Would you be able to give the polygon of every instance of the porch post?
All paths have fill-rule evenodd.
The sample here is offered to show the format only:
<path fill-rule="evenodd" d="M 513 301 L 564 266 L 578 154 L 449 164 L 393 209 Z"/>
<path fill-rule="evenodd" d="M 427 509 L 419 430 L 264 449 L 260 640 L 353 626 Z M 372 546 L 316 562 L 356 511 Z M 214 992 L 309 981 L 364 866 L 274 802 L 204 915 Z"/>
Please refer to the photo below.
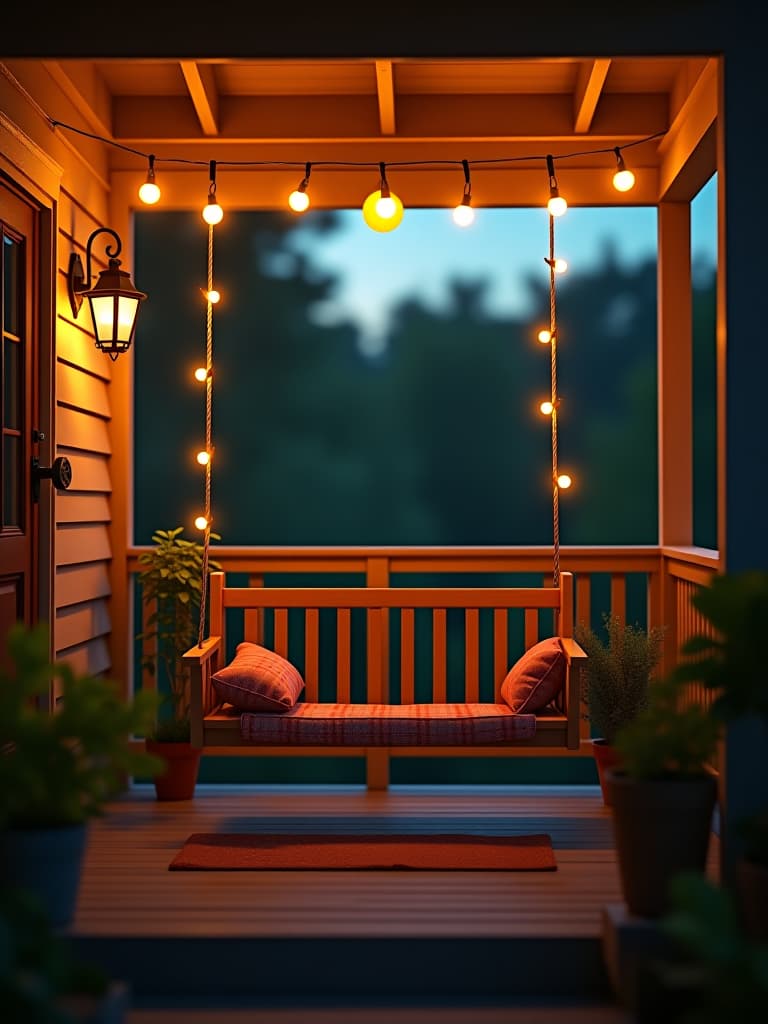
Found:
<path fill-rule="evenodd" d="M 691 545 L 693 536 L 692 373 L 692 306 L 689 202 L 663 201 L 658 206 L 657 339 L 658 435 L 658 539 L 661 547 Z M 659 596 L 660 621 L 668 627 L 670 637 L 676 636 L 674 584 L 663 572 Z M 676 651 L 667 643 L 663 667 L 668 670 L 676 659 Z M 659 569 L 663 570 L 664 555 Z"/>

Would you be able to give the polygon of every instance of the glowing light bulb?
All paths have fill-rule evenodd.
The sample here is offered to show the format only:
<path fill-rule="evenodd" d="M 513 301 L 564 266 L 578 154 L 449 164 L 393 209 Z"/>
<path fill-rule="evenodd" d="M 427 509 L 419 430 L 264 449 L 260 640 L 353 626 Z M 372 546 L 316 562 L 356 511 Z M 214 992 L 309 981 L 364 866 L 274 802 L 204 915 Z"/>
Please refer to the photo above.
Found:
<path fill-rule="evenodd" d="M 369 195 L 365 200 L 362 207 L 363 218 L 369 227 L 379 232 L 387 232 L 396 228 L 402 220 L 404 211 L 402 201 L 394 193 L 390 192 L 389 196 L 382 196 L 379 189 Z"/>
<path fill-rule="evenodd" d="M 559 488 L 563 489 L 567 489 L 571 487 L 572 483 L 572 479 L 570 475 L 566 474 L 560 474 L 557 478 L 557 484 Z"/>
<path fill-rule="evenodd" d="M 452 211 L 452 217 L 455 224 L 460 227 L 467 227 L 474 223 L 475 217 L 475 213 L 472 207 L 466 203 L 461 203 Z"/>
<path fill-rule="evenodd" d="M 557 195 L 558 196 L 553 196 L 548 200 L 547 209 L 551 216 L 558 217 L 562 215 L 566 212 L 568 204 L 564 197 Z"/>
<path fill-rule="evenodd" d="M 209 464 L 211 460 L 210 452 L 206 451 L 199 451 L 196 456 L 196 460 L 201 466 L 205 466 Z"/>
<path fill-rule="evenodd" d="M 223 218 L 223 210 L 214 197 L 209 197 L 207 204 L 202 211 L 202 216 L 205 222 L 212 226 L 220 223 Z"/>
<path fill-rule="evenodd" d="M 554 409 L 554 406 L 552 402 L 547 400 L 540 402 L 539 408 L 540 412 L 544 415 L 551 415 Z"/>
<path fill-rule="evenodd" d="M 310 200 L 308 194 L 304 191 L 297 189 L 292 192 L 288 198 L 288 206 L 295 212 L 300 213 L 306 211 L 310 204 Z"/>
<path fill-rule="evenodd" d="M 552 332 L 546 329 L 543 329 L 538 332 L 537 338 L 540 343 L 545 344 L 549 344 L 552 339 Z"/>
<path fill-rule="evenodd" d="M 208 519 L 205 515 L 200 515 L 195 518 L 194 523 L 195 527 L 199 530 L 203 530 L 207 529 L 210 524 Z"/>
<path fill-rule="evenodd" d="M 199 382 L 205 382 L 208 376 L 208 370 L 204 367 L 199 367 L 195 369 L 194 374 L 195 379 Z"/>
<path fill-rule="evenodd" d="M 219 302 L 221 298 L 221 295 L 219 291 L 214 289 L 211 289 L 205 293 L 207 299 L 210 303 L 215 304 Z"/>
<path fill-rule="evenodd" d="M 160 190 L 154 180 L 148 180 L 140 186 L 138 193 L 140 200 L 147 205 L 154 205 L 159 201 L 161 194 Z"/>
<path fill-rule="evenodd" d="M 567 260 L 560 258 L 556 258 L 554 264 L 554 269 L 555 273 L 563 274 L 567 271 L 568 267 Z"/>
<path fill-rule="evenodd" d="M 630 190 L 634 187 L 635 181 L 635 176 L 633 172 L 625 168 L 616 172 L 613 177 L 613 185 L 616 190 L 620 192 L 625 192 Z"/>

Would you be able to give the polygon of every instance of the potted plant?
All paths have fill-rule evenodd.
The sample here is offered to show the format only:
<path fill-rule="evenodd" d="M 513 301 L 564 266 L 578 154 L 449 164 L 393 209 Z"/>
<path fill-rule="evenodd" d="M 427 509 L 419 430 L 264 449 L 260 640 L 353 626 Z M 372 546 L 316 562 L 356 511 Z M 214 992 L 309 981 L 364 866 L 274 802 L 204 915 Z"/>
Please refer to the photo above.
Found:
<path fill-rule="evenodd" d="M 753 570 L 716 576 L 709 586 L 700 588 L 692 598 L 692 603 L 708 625 L 708 629 L 691 637 L 681 648 L 682 659 L 676 670 L 681 680 L 698 682 L 713 693 L 712 714 L 725 724 L 748 719 L 755 728 L 757 744 L 768 742 L 768 667 L 763 656 L 761 639 L 768 634 L 768 572 Z M 743 850 L 736 863 L 735 880 L 740 910 L 751 936 L 768 941 L 768 805 L 736 823 L 735 830 L 743 842 Z"/>
<path fill-rule="evenodd" d="M 124 785 L 127 775 L 157 771 L 158 761 L 131 747 L 132 734 L 143 731 L 155 715 L 155 694 L 144 693 L 128 703 L 121 698 L 116 682 L 86 674 L 77 674 L 69 664 L 50 662 L 48 628 L 43 625 L 30 629 L 17 622 L 6 635 L 9 668 L 0 670 L 0 879 L 35 892 L 44 903 L 53 925 L 67 924 L 73 918 L 89 818 L 102 813 L 105 805 Z M 62 696 L 54 713 L 47 708 L 52 679 L 60 679 Z"/>
<path fill-rule="evenodd" d="M 668 910 L 669 885 L 673 877 L 684 871 L 705 872 L 718 785 L 710 766 L 715 753 L 719 729 L 717 720 L 703 707 L 681 703 L 682 680 L 674 673 L 651 684 L 647 706 L 614 737 L 621 764 L 607 772 L 618 862 L 625 901 L 630 912 L 645 917 L 658 917 Z"/>
<path fill-rule="evenodd" d="M 113 981 L 100 968 L 75 958 L 69 943 L 54 931 L 42 907 L 29 892 L 0 887 L 0 998 L 5 1020 L 36 1024 L 119 1024 L 124 1020 L 129 1002 L 129 989 L 125 983 Z"/>
<path fill-rule="evenodd" d="M 158 800 L 190 799 L 197 781 L 201 751 L 190 744 L 189 689 L 189 672 L 181 656 L 197 642 L 203 583 L 204 548 L 201 543 L 183 538 L 183 526 L 170 530 L 157 530 L 153 535 L 154 548 L 138 556 L 142 569 L 138 576 L 143 604 L 149 609 L 145 630 L 137 635 L 138 640 L 151 642 L 155 648 L 142 658 L 142 667 L 150 673 L 158 673 L 158 688 L 162 694 L 158 717 L 146 740 L 147 750 L 163 759 L 166 767 L 154 780 Z M 218 563 L 209 561 L 210 569 L 219 569 Z"/>
<path fill-rule="evenodd" d="M 609 807 L 611 801 L 609 789 L 606 782 L 606 769 L 616 766 L 618 757 L 614 743 L 615 737 L 619 729 L 634 719 L 647 704 L 650 679 L 660 659 L 664 632 L 663 627 L 654 627 L 647 631 L 638 625 L 624 624 L 618 617 L 604 614 L 605 639 L 583 623 L 577 624 L 574 637 L 588 655 L 583 671 L 585 682 L 584 698 L 594 736 L 592 743 L 604 804 Z"/>

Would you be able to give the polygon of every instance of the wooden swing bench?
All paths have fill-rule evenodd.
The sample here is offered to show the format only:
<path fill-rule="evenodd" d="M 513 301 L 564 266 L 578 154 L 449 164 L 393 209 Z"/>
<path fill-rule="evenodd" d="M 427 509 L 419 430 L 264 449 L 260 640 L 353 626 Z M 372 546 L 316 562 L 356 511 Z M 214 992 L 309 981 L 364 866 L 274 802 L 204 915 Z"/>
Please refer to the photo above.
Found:
<path fill-rule="evenodd" d="M 368 789 L 387 789 L 390 757 L 422 757 L 554 755 L 578 751 L 584 734 L 579 671 L 587 657 L 573 639 L 573 574 L 561 572 L 558 587 L 228 587 L 223 572 L 211 573 L 209 613 L 210 636 L 183 656 L 190 669 L 191 742 L 206 754 L 223 755 L 364 757 Z M 230 609 L 242 610 L 242 639 L 263 646 L 292 661 L 305 680 L 303 698 L 284 713 L 243 711 L 223 701 L 211 676 L 227 665 L 226 626 Z M 559 637 L 545 643 L 558 648 L 564 683 L 551 700 L 533 713 L 517 712 L 502 698 L 502 684 L 517 657 L 509 654 L 510 628 L 521 633 L 524 652 L 543 647 L 539 637 Z M 325 671 L 326 652 L 335 660 L 335 670 Z"/>

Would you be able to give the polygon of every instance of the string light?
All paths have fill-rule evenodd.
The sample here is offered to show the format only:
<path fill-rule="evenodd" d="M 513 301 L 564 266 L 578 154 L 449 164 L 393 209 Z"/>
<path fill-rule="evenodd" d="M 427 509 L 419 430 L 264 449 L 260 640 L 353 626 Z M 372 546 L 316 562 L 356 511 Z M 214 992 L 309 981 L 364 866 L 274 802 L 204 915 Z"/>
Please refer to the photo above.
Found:
<path fill-rule="evenodd" d="M 613 177 L 613 185 L 616 190 L 620 192 L 626 192 L 632 189 L 635 183 L 635 177 L 634 173 L 626 168 L 624 160 L 621 151 L 619 147 L 615 147 L 614 151 L 617 163 L 617 169 Z"/>
<path fill-rule="evenodd" d="M 540 343 L 545 344 L 549 344 L 552 340 L 553 335 L 551 331 L 546 329 L 543 329 L 538 332 L 537 339 Z"/>
<path fill-rule="evenodd" d="M 462 198 L 458 206 L 454 208 L 452 216 L 455 224 L 461 227 L 468 227 L 475 221 L 475 214 L 471 204 L 471 188 L 469 164 L 467 160 L 462 160 L 462 165 L 464 172 L 465 179 Z"/>
<path fill-rule="evenodd" d="M 204 290 L 203 292 L 208 302 L 213 304 L 217 304 L 221 299 L 221 295 L 219 291 L 215 289 L 208 290 Z"/>
<path fill-rule="evenodd" d="M 197 367 L 194 372 L 194 377 L 197 382 L 204 383 L 210 375 L 206 367 Z"/>
<path fill-rule="evenodd" d="M 564 197 L 560 196 L 554 169 L 554 160 L 552 155 L 547 155 L 546 160 L 549 178 L 549 183 L 550 197 L 547 204 L 548 213 L 553 217 L 558 217 L 562 215 L 566 212 L 568 204 Z"/>
<path fill-rule="evenodd" d="M 202 212 L 203 219 L 208 224 L 213 226 L 221 222 L 223 218 L 223 209 L 219 204 L 217 199 L 216 180 L 216 169 L 217 163 L 214 159 L 209 162 L 209 186 L 207 203 Z"/>
<path fill-rule="evenodd" d="M 196 529 L 203 531 L 207 529 L 210 525 L 210 520 L 204 515 L 198 515 L 194 521 L 194 525 Z"/>
<path fill-rule="evenodd" d="M 204 450 L 202 450 L 197 453 L 196 457 L 196 461 L 202 466 L 207 466 L 211 460 L 211 456 L 209 452 Z"/>
<path fill-rule="evenodd" d="M 550 400 L 546 400 L 541 402 L 539 406 L 539 410 L 543 415 L 547 416 L 551 415 L 554 409 L 554 405 Z"/>
<path fill-rule="evenodd" d="M 141 201 L 147 205 L 153 205 L 157 203 L 161 196 L 161 192 L 155 181 L 155 171 L 154 169 L 155 157 L 152 153 L 148 158 L 148 169 L 146 181 L 140 186 L 138 194 Z"/>
<path fill-rule="evenodd" d="M 404 211 L 402 202 L 398 196 L 391 192 L 386 177 L 386 169 L 384 161 L 379 163 L 380 181 L 379 189 L 371 193 L 365 200 L 362 206 L 363 217 L 367 225 L 374 230 L 380 232 L 387 232 L 396 228 L 402 220 Z"/>
<path fill-rule="evenodd" d="M 567 489 L 571 487 L 573 482 L 572 477 L 568 474 L 564 473 L 558 475 L 556 479 L 557 486 L 561 489 Z"/>
<path fill-rule="evenodd" d="M 310 204 L 310 199 L 306 191 L 308 186 L 311 172 L 311 163 L 307 162 L 305 166 L 305 173 L 302 180 L 294 191 L 288 196 L 288 205 L 294 212 L 301 213 L 307 210 Z"/>

